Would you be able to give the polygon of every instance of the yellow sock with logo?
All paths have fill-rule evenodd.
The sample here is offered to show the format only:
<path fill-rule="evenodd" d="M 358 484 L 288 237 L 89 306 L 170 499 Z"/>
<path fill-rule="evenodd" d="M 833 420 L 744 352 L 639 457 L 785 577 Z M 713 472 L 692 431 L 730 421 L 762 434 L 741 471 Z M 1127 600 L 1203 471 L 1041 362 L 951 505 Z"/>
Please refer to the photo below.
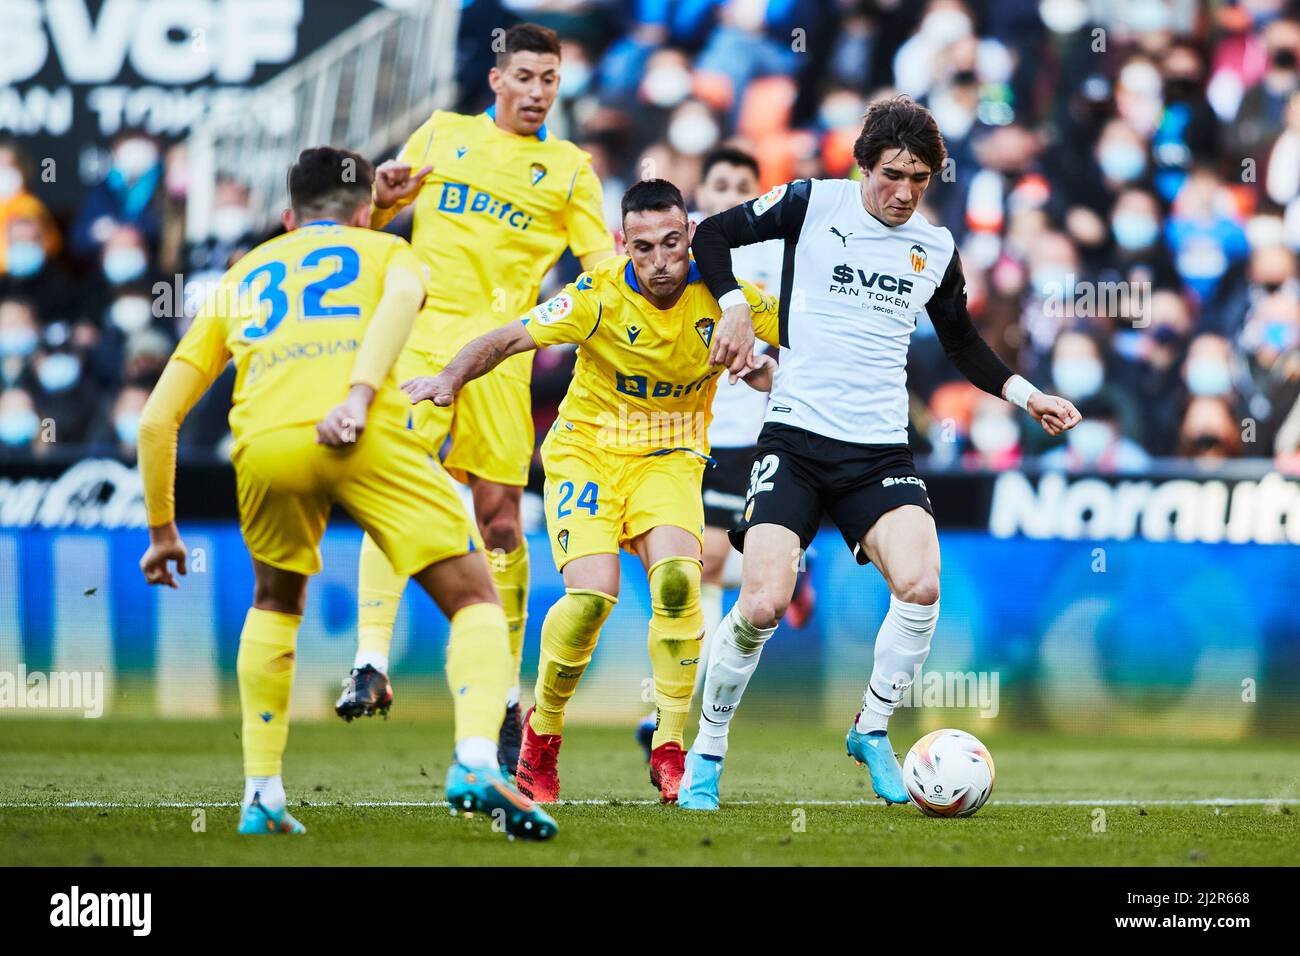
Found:
<path fill-rule="evenodd" d="M 510 703 L 518 703 L 518 686 L 527 617 L 527 605 L 529 589 L 529 556 L 526 542 L 522 538 L 519 545 L 513 552 L 493 551 L 488 554 L 490 570 L 504 609 L 507 624 L 509 644 L 514 664 L 513 676 L 511 684 Z"/>
<path fill-rule="evenodd" d="M 241 736 L 246 776 L 279 776 L 288 735 L 290 698 L 295 669 L 296 636 L 301 622 L 301 616 L 250 607 L 241 632 L 236 671 L 240 695 L 242 722 Z"/>
<path fill-rule="evenodd" d="M 360 553 L 358 573 L 358 644 L 354 667 L 361 667 L 368 663 L 384 674 L 389 671 L 389 655 L 396 618 L 407 579 L 393 569 L 388 559 L 368 533 L 363 539 Z"/>
<path fill-rule="evenodd" d="M 695 559 L 672 557 L 657 562 L 648 570 L 653 614 L 649 625 L 648 644 L 655 689 L 657 724 L 652 741 L 652 749 L 670 741 L 682 744 L 701 653 L 704 619 L 700 598 L 701 564 Z"/>
<path fill-rule="evenodd" d="M 470 738 L 484 738 L 491 741 L 493 750 L 504 717 L 506 692 L 511 677 L 505 617 L 501 607 L 491 603 L 479 603 L 462 608 L 450 620 L 450 636 L 446 654 L 446 674 L 454 704 L 455 738 L 458 744 Z"/>
<path fill-rule="evenodd" d="M 566 589 L 566 594 L 549 609 L 542 627 L 540 661 L 535 691 L 536 705 L 529 723 L 533 731 L 540 734 L 559 734 L 563 731 L 564 711 L 590 661 L 602 627 L 617 602 L 616 598 L 599 591 L 580 589 Z"/>

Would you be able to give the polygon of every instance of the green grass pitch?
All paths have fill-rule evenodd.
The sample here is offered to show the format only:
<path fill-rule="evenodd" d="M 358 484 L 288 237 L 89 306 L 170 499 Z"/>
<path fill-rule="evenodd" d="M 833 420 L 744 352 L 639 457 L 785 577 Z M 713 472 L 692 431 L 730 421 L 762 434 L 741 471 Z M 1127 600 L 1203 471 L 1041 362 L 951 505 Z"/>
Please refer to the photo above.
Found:
<path fill-rule="evenodd" d="M 560 767 L 566 803 L 552 809 L 561 833 L 545 845 L 508 840 L 485 820 L 451 816 L 438 802 L 451 744 L 446 723 L 395 719 L 294 726 L 284 772 L 294 812 L 310 831 L 302 838 L 240 838 L 233 833 L 242 786 L 237 721 L 6 719 L 0 723 L 0 859 L 10 865 L 348 865 L 1291 865 L 1300 836 L 1300 744 L 1282 741 L 1216 743 L 1121 740 L 1002 733 L 985 738 L 998 766 L 993 801 L 968 820 L 930 820 L 909 806 L 887 808 L 870 799 L 866 773 L 844 755 L 842 733 L 815 725 L 750 719 L 738 726 L 724 781 L 724 807 L 717 814 L 693 813 L 658 805 L 630 728 L 571 726 Z"/>

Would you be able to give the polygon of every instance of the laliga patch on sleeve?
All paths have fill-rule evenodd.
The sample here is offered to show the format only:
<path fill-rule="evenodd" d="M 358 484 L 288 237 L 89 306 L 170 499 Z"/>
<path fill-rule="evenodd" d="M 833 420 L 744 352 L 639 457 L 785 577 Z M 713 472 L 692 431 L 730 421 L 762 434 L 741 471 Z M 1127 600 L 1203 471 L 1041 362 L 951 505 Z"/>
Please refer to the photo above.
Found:
<path fill-rule="evenodd" d="M 756 216 L 762 215 L 780 201 L 788 188 L 788 184 L 782 184 L 775 187 L 755 200 L 753 207 L 753 211 Z"/>
<path fill-rule="evenodd" d="M 539 323 L 543 325 L 549 325 L 566 317 L 572 310 L 574 303 L 572 296 L 567 293 L 562 293 L 535 307 L 533 311 Z"/>

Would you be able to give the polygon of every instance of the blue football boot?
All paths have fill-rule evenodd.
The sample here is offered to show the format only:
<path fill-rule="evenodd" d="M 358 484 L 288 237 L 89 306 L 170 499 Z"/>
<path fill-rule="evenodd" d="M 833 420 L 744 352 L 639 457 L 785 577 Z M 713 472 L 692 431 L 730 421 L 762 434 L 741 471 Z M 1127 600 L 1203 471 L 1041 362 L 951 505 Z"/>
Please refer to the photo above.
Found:
<path fill-rule="evenodd" d="M 692 810 L 715 811 L 719 809 L 719 783 L 723 768 L 723 758 L 699 754 L 692 749 L 687 755 L 684 773 L 680 785 L 677 803 L 680 808 Z"/>
<path fill-rule="evenodd" d="M 870 772 L 872 787 L 876 795 L 888 803 L 903 804 L 908 802 L 908 796 L 903 781 L 901 768 L 887 734 L 883 732 L 862 733 L 856 730 L 856 719 L 848 731 L 846 742 L 847 753 L 861 765 L 865 764 Z"/>
<path fill-rule="evenodd" d="M 306 833 L 306 828 L 288 813 L 286 806 L 276 810 L 270 810 L 263 805 L 258 794 L 255 794 L 252 802 L 243 806 L 237 831 L 240 835 L 300 835 Z"/>
<path fill-rule="evenodd" d="M 495 821 L 500 811 L 505 831 L 509 836 L 536 840 L 546 840 L 554 836 L 558 829 L 556 822 L 534 802 L 519 792 L 496 767 L 473 770 L 457 762 L 449 768 L 446 783 L 446 799 L 452 812 L 481 813 Z"/>

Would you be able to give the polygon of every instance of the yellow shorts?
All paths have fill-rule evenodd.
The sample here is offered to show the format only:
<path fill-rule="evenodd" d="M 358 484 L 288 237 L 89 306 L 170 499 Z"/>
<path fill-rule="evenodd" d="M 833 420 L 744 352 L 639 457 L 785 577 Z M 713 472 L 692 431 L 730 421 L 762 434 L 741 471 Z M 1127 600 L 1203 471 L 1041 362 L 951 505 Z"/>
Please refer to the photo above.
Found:
<path fill-rule="evenodd" d="M 531 353 L 511 357 L 488 374 L 466 384 L 451 407 L 440 407 L 426 401 L 413 406 L 411 426 L 436 455 L 450 435 L 452 445 L 442 465 L 456 480 L 467 484 L 469 474 L 499 484 L 526 487 L 535 439 L 531 407 Z M 413 377 L 435 375 L 453 356 L 439 357 L 408 348 L 398 357 L 397 372 L 399 383 Z"/>
<path fill-rule="evenodd" d="M 430 565 L 483 547 L 452 481 L 409 431 L 394 423 L 371 422 L 353 447 L 330 448 L 316 444 L 314 425 L 284 427 L 254 437 L 233 455 L 242 533 L 252 558 L 274 567 L 307 575 L 318 573 L 321 566 L 319 547 L 333 503 L 339 503 L 376 542 L 398 573 L 408 576 Z"/>
<path fill-rule="evenodd" d="M 542 446 L 542 460 L 545 470 L 545 513 L 552 554 L 558 570 L 574 558 L 630 550 L 631 540 L 658 526 L 674 526 L 688 531 L 703 543 L 704 523 L 701 484 L 705 459 L 688 451 L 676 451 L 656 456 L 610 453 L 557 428 L 549 433 Z"/>

